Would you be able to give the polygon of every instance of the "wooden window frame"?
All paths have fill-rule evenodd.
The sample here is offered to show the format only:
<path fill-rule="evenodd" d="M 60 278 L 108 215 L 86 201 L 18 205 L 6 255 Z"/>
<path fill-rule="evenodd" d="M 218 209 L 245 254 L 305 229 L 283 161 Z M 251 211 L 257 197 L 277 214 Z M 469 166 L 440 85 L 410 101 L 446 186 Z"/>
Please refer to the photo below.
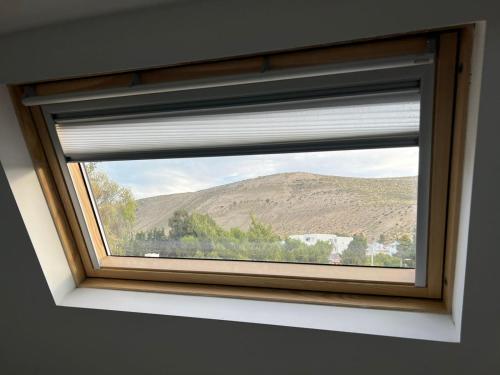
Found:
<path fill-rule="evenodd" d="M 422 311 L 450 312 L 458 226 L 461 185 L 473 26 L 464 26 L 450 29 L 430 31 L 424 33 L 254 56 L 100 76 L 16 86 L 10 88 L 22 131 L 76 284 L 81 287 L 88 287 L 258 299 L 294 302 L 328 304 Z M 24 106 L 23 101 L 26 91 L 40 96 L 61 95 L 77 92 L 129 87 L 132 83 L 150 84 L 200 78 L 258 72 L 262 70 L 277 70 L 339 62 L 356 61 L 422 53 L 427 50 L 430 34 L 437 38 L 437 48 L 433 121 L 431 183 L 428 244 L 427 286 L 417 288 L 411 282 L 415 270 L 342 266 L 338 267 L 313 265 L 241 262 L 235 261 L 137 258 L 108 256 L 79 164 L 67 164 L 100 266 L 94 267 L 84 236 L 84 231 L 80 222 L 40 106 Z"/>

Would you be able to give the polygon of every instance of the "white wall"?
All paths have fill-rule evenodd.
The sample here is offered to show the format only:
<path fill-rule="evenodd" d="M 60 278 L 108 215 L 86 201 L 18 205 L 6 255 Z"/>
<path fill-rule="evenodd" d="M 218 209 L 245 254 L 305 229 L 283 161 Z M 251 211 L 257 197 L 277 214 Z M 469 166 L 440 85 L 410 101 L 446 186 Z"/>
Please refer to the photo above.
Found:
<path fill-rule="evenodd" d="M 500 255 L 500 158 L 498 154 L 499 127 L 496 113 L 500 103 L 500 8 L 497 1 L 348 1 L 192 1 L 171 6 L 86 20 L 0 37 L 0 81 L 14 83 L 99 73 L 295 47 L 375 36 L 481 20 L 488 21 L 478 131 L 461 344 L 451 344 L 257 325 L 101 311 L 69 309 L 54 306 L 4 175 L 0 173 L 0 297 L 0 368 L 6 373 L 137 373 L 292 374 L 336 373 L 341 374 L 422 374 L 500 374 L 500 299 L 498 295 Z M 85 362 L 75 365 L 83 354 Z"/>

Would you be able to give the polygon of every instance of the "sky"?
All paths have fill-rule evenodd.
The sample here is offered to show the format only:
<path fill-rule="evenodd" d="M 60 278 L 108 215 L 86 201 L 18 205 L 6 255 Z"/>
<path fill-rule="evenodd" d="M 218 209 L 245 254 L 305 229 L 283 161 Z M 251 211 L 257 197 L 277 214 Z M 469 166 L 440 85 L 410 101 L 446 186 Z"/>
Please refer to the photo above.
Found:
<path fill-rule="evenodd" d="M 311 152 L 302 153 L 192 158 L 102 162 L 97 163 L 99 169 L 104 171 L 116 182 L 131 189 L 136 199 L 160 195 L 196 191 L 256 177 L 288 172 L 305 172 L 318 174 L 351 177 L 376 178 L 414 176 L 418 175 L 418 147 L 360 150 Z"/>

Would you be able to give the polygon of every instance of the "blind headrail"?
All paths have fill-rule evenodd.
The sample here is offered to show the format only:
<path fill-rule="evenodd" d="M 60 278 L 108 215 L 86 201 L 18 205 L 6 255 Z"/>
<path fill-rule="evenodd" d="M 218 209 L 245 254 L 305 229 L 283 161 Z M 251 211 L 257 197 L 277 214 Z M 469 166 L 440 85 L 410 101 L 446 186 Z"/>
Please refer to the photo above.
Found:
<path fill-rule="evenodd" d="M 327 64 L 314 67 L 285 69 L 243 74 L 179 81 L 154 84 L 144 84 L 138 83 L 126 88 L 95 90 L 88 90 L 63 94 L 43 95 L 27 94 L 22 101 L 25 106 L 35 106 L 77 102 L 133 96 L 174 92 L 229 86 L 233 86 L 256 83 L 290 80 L 304 78 L 332 75 L 338 75 L 356 72 L 382 70 L 413 66 L 433 64 L 434 55 L 429 53 L 393 58 L 389 58 L 343 63 Z"/>

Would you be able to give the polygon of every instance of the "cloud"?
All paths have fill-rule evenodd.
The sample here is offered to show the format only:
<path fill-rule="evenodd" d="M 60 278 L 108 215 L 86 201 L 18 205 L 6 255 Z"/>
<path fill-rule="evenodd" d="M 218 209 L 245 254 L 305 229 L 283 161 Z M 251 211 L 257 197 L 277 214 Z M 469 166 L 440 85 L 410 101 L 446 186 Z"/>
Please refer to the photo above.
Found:
<path fill-rule="evenodd" d="M 266 155 L 230 156 L 223 157 L 130 161 L 100 162 L 99 167 L 110 175 L 112 179 L 125 186 L 129 187 L 137 198 L 141 198 L 158 195 L 197 191 L 215 186 L 271 174 L 290 172 L 305 172 L 329 175 L 372 178 L 414 176 L 418 174 L 418 147 L 413 147 L 403 148 L 316 152 Z"/>

